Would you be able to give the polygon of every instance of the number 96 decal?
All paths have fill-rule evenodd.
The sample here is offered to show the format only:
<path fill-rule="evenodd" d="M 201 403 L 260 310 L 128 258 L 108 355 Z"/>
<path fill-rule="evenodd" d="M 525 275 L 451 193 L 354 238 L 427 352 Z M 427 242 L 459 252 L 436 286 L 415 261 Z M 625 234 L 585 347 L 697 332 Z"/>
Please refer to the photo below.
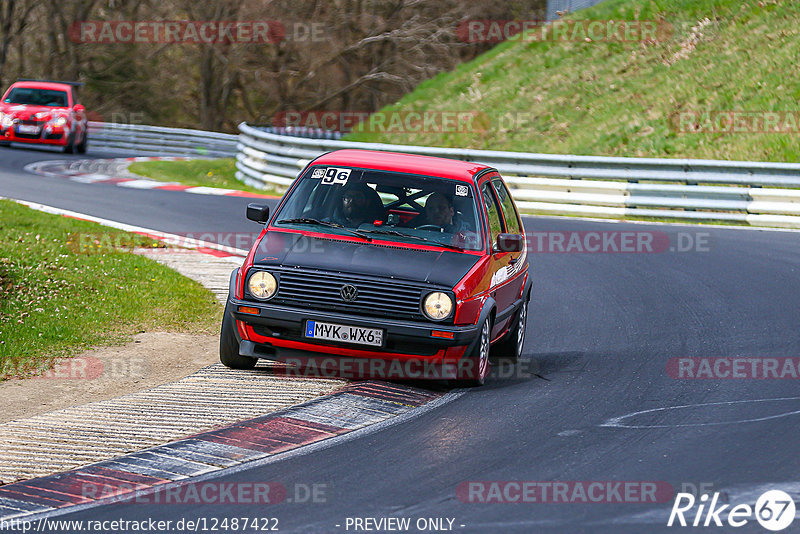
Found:
<path fill-rule="evenodd" d="M 322 178 L 322 184 L 327 185 L 346 184 L 351 173 L 351 169 L 329 167 L 331 168 L 323 168 L 315 169 L 312 175 L 312 179 Z"/>

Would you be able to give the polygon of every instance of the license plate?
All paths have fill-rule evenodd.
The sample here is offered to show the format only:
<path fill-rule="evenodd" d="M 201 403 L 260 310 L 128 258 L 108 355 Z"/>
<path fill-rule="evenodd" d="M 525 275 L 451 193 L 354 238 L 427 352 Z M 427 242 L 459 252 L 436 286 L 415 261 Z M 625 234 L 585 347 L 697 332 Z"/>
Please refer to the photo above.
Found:
<path fill-rule="evenodd" d="M 18 133 L 27 134 L 33 134 L 38 135 L 40 132 L 40 127 L 33 125 L 18 125 Z"/>
<path fill-rule="evenodd" d="M 307 338 L 373 346 L 382 346 L 383 342 L 383 329 L 378 329 L 366 328 L 321 322 L 308 320 L 306 324 L 305 337 Z"/>

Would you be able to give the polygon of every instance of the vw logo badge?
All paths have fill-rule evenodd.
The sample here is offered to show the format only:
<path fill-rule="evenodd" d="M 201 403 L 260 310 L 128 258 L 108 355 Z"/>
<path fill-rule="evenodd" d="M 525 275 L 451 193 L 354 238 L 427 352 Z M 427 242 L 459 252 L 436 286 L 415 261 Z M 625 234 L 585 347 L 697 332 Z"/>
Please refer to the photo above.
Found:
<path fill-rule="evenodd" d="M 345 284 L 347 285 L 342 286 L 340 290 L 340 295 L 343 301 L 347 302 L 351 302 L 355 301 L 358 295 L 358 290 L 355 286 L 350 284 Z"/>

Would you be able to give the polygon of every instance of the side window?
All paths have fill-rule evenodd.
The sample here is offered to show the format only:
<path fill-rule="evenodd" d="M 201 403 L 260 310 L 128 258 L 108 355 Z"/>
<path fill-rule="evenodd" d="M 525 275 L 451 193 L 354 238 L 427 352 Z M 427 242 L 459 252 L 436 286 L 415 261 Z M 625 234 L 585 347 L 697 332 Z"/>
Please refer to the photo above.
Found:
<path fill-rule="evenodd" d="M 500 216 L 500 211 L 493 193 L 491 183 L 490 181 L 486 181 L 481 187 L 481 192 L 486 210 L 489 224 L 490 236 L 490 245 L 494 245 L 497 234 L 504 233 Z"/>
<path fill-rule="evenodd" d="M 521 233 L 521 228 L 519 218 L 510 193 L 504 183 L 498 178 L 494 178 L 492 183 L 499 199 L 500 199 L 500 204 L 503 212 L 507 230 L 508 233 L 519 234 Z"/>

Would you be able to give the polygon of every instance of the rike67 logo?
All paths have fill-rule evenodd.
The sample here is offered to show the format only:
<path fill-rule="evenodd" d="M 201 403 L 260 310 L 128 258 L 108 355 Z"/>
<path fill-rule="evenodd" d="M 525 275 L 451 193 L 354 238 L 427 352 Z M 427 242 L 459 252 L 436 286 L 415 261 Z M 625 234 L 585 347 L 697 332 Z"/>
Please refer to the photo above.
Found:
<path fill-rule="evenodd" d="M 720 493 L 715 491 L 709 503 L 709 495 L 705 494 L 696 499 L 694 495 L 687 493 L 677 493 L 667 525 L 672 526 L 687 526 L 700 527 L 719 526 L 742 527 L 755 520 L 764 528 L 771 531 L 781 531 L 789 527 L 794 520 L 796 510 L 795 503 L 789 494 L 780 490 L 769 490 L 762 494 L 756 502 L 754 507 L 749 504 L 740 504 L 733 506 L 729 504 L 720 504 Z"/>

